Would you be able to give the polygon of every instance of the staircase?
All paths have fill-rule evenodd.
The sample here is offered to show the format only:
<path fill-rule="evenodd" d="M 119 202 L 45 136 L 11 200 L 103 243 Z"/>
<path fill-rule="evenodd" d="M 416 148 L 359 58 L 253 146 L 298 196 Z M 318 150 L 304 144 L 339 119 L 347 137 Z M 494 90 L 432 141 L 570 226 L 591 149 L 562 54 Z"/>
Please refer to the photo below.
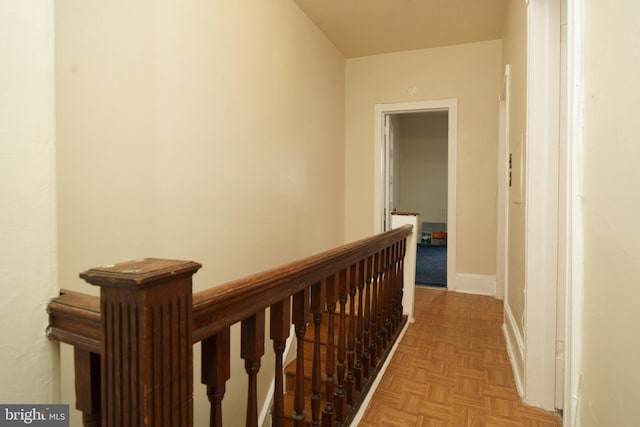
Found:
<path fill-rule="evenodd" d="M 349 375 L 349 367 L 348 356 L 341 362 L 338 355 L 339 339 L 339 312 L 332 315 L 325 312 L 318 329 L 320 338 L 318 349 L 320 356 L 320 387 L 315 387 L 320 390 L 315 399 L 311 399 L 313 387 L 313 367 L 314 343 L 316 332 L 316 328 L 313 322 L 309 323 L 303 340 L 304 354 L 304 426 L 346 426 L 353 420 L 373 381 L 386 358 L 397 336 L 395 335 L 383 345 L 382 353 L 368 370 L 368 377 L 362 374 L 364 369 L 359 369 L 360 374 Z M 284 427 L 295 427 L 294 393 L 296 380 L 296 368 L 297 360 L 293 359 L 285 368 Z M 334 381 L 327 385 L 327 354 L 333 352 Z M 328 344 L 330 316 L 333 316 L 333 351 Z M 313 417 L 312 400 L 316 400 L 319 410 L 315 421 Z M 327 387 L 332 391 L 331 407 L 327 409 Z M 357 324 L 357 317 L 351 318 L 348 314 L 344 316 L 347 324 L 350 320 Z M 402 329 L 407 317 L 403 317 L 398 332 Z M 339 382 L 339 373 L 344 374 Z M 298 420 L 298 427 L 302 423 Z M 357 382 L 356 375 L 360 378 Z M 345 325 L 345 330 L 349 327 Z"/>
<path fill-rule="evenodd" d="M 313 364 L 315 327 L 312 321 L 308 326 L 303 340 L 304 352 L 304 368 L 305 426 L 311 426 L 313 421 L 311 405 Z M 322 318 L 319 330 L 320 339 L 319 344 L 320 360 L 320 375 L 322 379 L 319 396 L 319 422 L 321 423 L 322 415 L 326 409 L 327 395 L 326 390 L 327 346 L 329 315 L 325 312 Z M 296 366 L 297 360 L 295 359 L 285 367 L 285 394 L 284 398 L 285 420 L 285 426 L 290 427 L 294 427 L 294 394 L 296 375 Z M 336 355 L 336 351 L 338 344 L 338 328 L 334 327 L 333 340 L 334 355 L 333 360 L 334 368 L 338 363 Z M 334 314 L 334 325 L 337 325 L 339 321 L 339 314 Z M 337 384 L 337 374 L 334 374 L 335 381 Z M 332 398 L 333 411 L 336 409 Z"/>

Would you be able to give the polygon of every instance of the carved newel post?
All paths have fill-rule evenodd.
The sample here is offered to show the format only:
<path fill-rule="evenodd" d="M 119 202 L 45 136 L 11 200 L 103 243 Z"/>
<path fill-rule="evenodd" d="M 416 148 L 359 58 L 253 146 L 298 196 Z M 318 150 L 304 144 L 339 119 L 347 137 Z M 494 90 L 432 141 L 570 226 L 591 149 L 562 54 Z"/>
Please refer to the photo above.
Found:
<path fill-rule="evenodd" d="M 100 287 L 102 326 L 102 353 L 101 362 L 103 427 L 138 426 L 193 427 L 192 322 L 192 275 L 202 266 L 196 262 L 155 259 L 144 259 L 90 269 L 80 275 L 85 281 Z"/>

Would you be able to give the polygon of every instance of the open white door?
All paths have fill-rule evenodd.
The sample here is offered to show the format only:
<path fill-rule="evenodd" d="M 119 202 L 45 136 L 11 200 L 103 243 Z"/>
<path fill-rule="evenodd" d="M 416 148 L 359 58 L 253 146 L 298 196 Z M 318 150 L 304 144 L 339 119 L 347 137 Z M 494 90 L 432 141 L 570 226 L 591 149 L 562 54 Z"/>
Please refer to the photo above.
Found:
<path fill-rule="evenodd" d="M 385 212 L 384 231 L 389 231 L 392 227 L 391 216 L 394 206 L 394 193 L 393 188 L 394 176 L 394 164 L 393 153 L 394 141 L 393 120 L 391 120 L 391 115 L 388 114 L 383 117 L 385 121 L 384 126 L 385 171 Z"/>

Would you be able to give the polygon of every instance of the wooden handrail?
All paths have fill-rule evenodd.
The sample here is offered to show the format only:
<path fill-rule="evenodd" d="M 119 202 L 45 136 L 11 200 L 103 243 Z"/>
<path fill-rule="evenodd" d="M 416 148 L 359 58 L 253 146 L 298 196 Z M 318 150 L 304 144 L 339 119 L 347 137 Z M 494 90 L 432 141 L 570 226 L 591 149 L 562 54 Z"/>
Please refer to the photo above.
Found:
<path fill-rule="evenodd" d="M 105 407 L 113 404 L 101 389 L 113 394 L 120 393 L 105 386 L 105 372 L 121 368 L 120 347 L 130 345 L 144 353 L 144 345 L 132 344 L 131 340 L 147 338 L 158 327 L 153 325 L 122 338 L 116 335 L 122 326 L 109 323 L 103 316 L 106 306 L 110 322 L 118 322 L 122 315 L 120 305 L 135 305 L 128 317 L 131 327 L 142 327 L 147 324 L 147 300 L 157 301 L 161 311 L 163 302 L 160 298 L 168 291 L 154 289 L 167 289 L 171 294 L 179 276 L 184 290 L 175 294 L 175 305 L 186 298 L 190 306 L 181 308 L 188 319 L 185 330 L 192 343 L 203 341 L 203 357 L 218 358 L 213 372 L 203 364 L 203 377 L 212 405 L 212 426 L 221 422 L 219 405 L 228 373 L 223 369 L 227 362 L 229 326 L 242 322 L 242 354 L 250 381 L 247 425 L 254 425 L 256 419 L 255 404 L 255 375 L 260 365 L 264 342 L 264 309 L 272 308 L 271 336 L 279 365 L 275 372 L 282 371 L 282 352 L 290 324 L 296 325 L 296 335 L 300 340 L 310 318 L 310 301 L 314 301 L 315 316 L 320 316 L 319 307 L 325 304 L 324 290 L 331 289 L 332 311 L 338 305 L 340 316 L 338 327 L 339 337 L 336 359 L 329 363 L 329 376 L 333 378 L 336 365 L 338 378 L 326 386 L 327 393 L 337 395 L 335 402 L 338 419 L 333 414 L 334 399 L 324 396 L 327 401 L 322 418 L 323 426 L 347 419 L 346 410 L 366 388 L 368 381 L 398 328 L 402 314 L 402 265 L 406 237 L 412 233 L 412 226 L 406 226 L 349 244 L 283 266 L 190 295 L 191 276 L 201 266 L 197 263 L 160 260 L 142 260 L 89 270 L 80 276 L 89 282 L 102 288 L 100 298 L 65 290 L 47 306 L 50 317 L 48 337 L 74 346 L 76 350 L 76 372 L 93 372 L 91 384 L 84 384 L 86 396 L 92 396 L 91 403 L 81 404 L 90 399 L 79 399 L 77 405 L 84 413 L 85 425 L 101 425 L 96 406 L 96 397 L 102 395 L 102 413 L 109 417 Z M 95 362 L 101 358 L 103 385 L 95 385 Z M 110 340 L 105 341 L 105 333 L 115 334 L 116 349 L 110 347 Z M 274 414 L 274 425 L 281 425 L 281 414 Z M 323 295 L 311 298 L 311 287 Z M 147 363 L 137 352 L 134 356 L 141 358 L 137 365 Z M 144 425 L 146 417 L 131 417 L 141 420 L 139 425 Z M 351 313 L 345 316 L 348 300 Z M 282 402 L 276 399 L 275 406 L 281 406 Z M 190 385 L 191 379 L 178 390 Z M 300 408 L 297 418 L 304 417 Z M 143 366 L 139 375 L 146 374 Z M 184 316 L 176 311 L 175 317 Z"/>
<path fill-rule="evenodd" d="M 234 324 L 254 313 L 298 292 L 325 277 L 377 252 L 391 243 L 404 238 L 411 233 L 411 226 L 404 226 L 380 235 L 365 239 L 317 254 L 301 260 L 197 293 L 193 294 L 194 327 L 193 342 L 198 342 L 218 332 L 226 325 Z M 94 352 L 100 353 L 100 316 L 99 297 L 62 289 L 60 296 L 51 301 L 47 307 L 50 315 L 49 338 Z"/>
<path fill-rule="evenodd" d="M 52 300 L 48 305 L 47 309 L 50 318 L 47 336 L 51 339 L 66 343 L 71 345 L 97 354 L 101 353 L 101 325 L 100 302 L 99 297 L 92 296 L 62 289 L 60 296 Z"/>
<path fill-rule="evenodd" d="M 412 226 L 404 226 L 379 235 L 349 244 L 276 268 L 194 294 L 194 343 L 214 334 L 226 325 L 233 324 L 292 295 L 353 264 L 364 258 L 374 254 L 411 234 Z"/>

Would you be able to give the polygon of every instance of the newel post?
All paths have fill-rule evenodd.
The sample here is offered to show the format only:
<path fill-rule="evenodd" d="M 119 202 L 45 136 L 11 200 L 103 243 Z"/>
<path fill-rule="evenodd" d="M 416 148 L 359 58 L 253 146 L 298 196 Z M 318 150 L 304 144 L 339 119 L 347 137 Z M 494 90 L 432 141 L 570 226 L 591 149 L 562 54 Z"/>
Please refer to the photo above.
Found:
<path fill-rule="evenodd" d="M 100 287 L 102 330 L 101 374 L 102 380 L 102 422 L 104 427 L 139 426 L 168 426 L 193 427 L 192 324 L 192 275 L 202 266 L 196 262 L 155 259 L 145 259 L 96 268 L 84 272 L 80 276 L 89 283 Z"/>

